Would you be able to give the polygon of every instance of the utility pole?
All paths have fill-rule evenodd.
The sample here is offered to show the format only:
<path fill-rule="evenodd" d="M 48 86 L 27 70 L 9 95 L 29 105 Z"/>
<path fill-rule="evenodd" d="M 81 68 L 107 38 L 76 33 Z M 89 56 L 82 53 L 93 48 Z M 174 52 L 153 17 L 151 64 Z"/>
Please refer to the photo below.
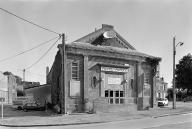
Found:
<path fill-rule="evenodd" d="M 176 52 L 176 48 L 179 44 L 181 46 L 185 43 L 181 42 L 178 42 L 175 46 L 175 40 L 176 40 L 174 36 L 173 39 L 173 107 L 171 108 L 176 109 L 176 89 L 175 91 L 176 87 L 175 84 L 176 86 L 175 81 L 175 60 Z"/>
<path fill-rule="evenodd" d="M 66 114 L 66 92 L 65 94 L 66 88 L 66 82 L 65 84 L 66 80 L 66 59 L 65 44 L 65 34 L 64 33 L 61 35 L 62 39 L 62 74 L 61 79 L 62 83 L 61 88 L 61 114 Z"/>
<path fill-rule="evenodd" d="M 175 46 L 175 37 L 173 37 L 173 109 L 176 109 L 176 99 L 175 86 L 175 57 L 176 53 Z"/>
<path fill-rule="evenodd" d="M 25 69 L 23 69 L 23 81 L 25 81 Z"/>

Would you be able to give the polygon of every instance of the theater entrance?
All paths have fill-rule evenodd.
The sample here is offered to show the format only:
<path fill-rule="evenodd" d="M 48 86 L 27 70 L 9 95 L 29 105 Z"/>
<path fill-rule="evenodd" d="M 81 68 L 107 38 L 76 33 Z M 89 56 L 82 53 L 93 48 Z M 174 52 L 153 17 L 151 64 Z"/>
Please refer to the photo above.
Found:
<path fill-rule="evenodd" d="M 111 104 L 117 105 L 120 104 L 124 104 L 125 92 L 124 83 L 123 85 L 124 78 L 124 74 L 116 73 L 105 73 L 105 82 L 104 87 L 105 97 L 108 98 L 108 103 Z"/>

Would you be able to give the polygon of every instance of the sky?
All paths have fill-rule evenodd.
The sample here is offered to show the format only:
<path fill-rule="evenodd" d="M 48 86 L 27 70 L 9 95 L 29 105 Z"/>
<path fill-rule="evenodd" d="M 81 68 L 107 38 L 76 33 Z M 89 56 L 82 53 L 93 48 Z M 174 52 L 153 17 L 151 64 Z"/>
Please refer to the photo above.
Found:
<path fill-rule="evenodd" d="M 165 81 L 167 82 L 169 87 L 172 85 L 173 69 L 173 37 L 176 36 L 176 43 L 180 42 L 184 42 L 185 45 L 176 47 L 176 64 L 184 56 L 192 52 L 192 1 L 188 0 L 0 0 L 0 7 L 5 9 L 21 17 L 57 32 L 66 34 L 66 43 L 69 43 L 90 33 L 97 29 L 101 28 L 102 24 L 106 24 L 113 25 L 115 30 L 139 51 L 144 53 L 162 58 L 160 65 L 160 76 L 164 77 Z M 38 45 L 43 42 L 51 39 L 57 36 L 57 35 L 48 31 L 39 28 L 8 14 L 0 10 L 0 60 L 24 51 Z M 23 77 L 22 70 L 30 66 L 40 58 L 54 42 L 53 41 L 29 52 L 6 61 L 0 63 L 0 71 L 10 71 L 14 74 Z M 46 66 L 51 67 L 58 49 L 56 44 L 41 61 L 26 71 L 25 76 L 25 81 L 38 81 L 44 84 L 46 79 Z M 60 39 L 57 44 L 61 43 Z"/>

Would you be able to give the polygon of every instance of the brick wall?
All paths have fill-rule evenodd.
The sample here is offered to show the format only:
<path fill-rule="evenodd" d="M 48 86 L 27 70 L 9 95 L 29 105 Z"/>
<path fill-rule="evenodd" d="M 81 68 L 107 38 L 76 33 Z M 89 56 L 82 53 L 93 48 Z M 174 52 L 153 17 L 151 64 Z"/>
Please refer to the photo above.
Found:
<path fill-rule="evenodd" d="M 91 110 L 104 111 L 108 110 L 115 111 L 121 111 L 136 110 L 137 105 L 138 103 L 138 109 L 143 109 L 150 106 L 151 104 L 151 89 L 153 85 L 153 70 L 151 64 L 140 63 L 140 65 L 137 61 L 131 60 L 126 60 L 118 58 L 114 58 L 98 56 L 93 56 L 86 55 L 88 58 L 88 79 L 84 78 L 85 73 L 84 69 L 85 55 L 76 53 L 76 54 L 71 53 L 67 53 L 67 78 L 66 76 L 67 82 L 66 93 L 66 97 L 67 110 L 71 112 L 83 112 L 87 110 L 87 109 Z M 121 105 L 115 105 L 109 104 L 106 98 L 104 98 L 104 92 L 102 87 L 103 83 L 101 79 L 102 75 L 100 69 L 100 63 L 110 64 L 124 66 L 122 65 L 129 64 L 129 69 L 128 73 L 124 74 L 124 78 L 128 81 L 124 84 L 125 94 L 126 92 L 125 99 L 125 103 Z M 61 91 L 60 93 L 61 86 L 60 82 L 61 68 L 61 56 L 58 52 L 55 61 L 51 71 L 52 83 L 52 102 L 56 105 L 61 103 L 60 99 Z M 71 65 L 73 61 L 79 61 L 79 70 L 80 92 L 80 96 L 76 98 L 69 96 L 70 89 L 71 71 Z M 150 92 L 143 96 L 144 81 L 144 73 L 147 69 L 150 73 L 149 88 Z M 97 82 L 96 85 L 93 85 L 93 77 L 96 77 Z M 88 85 L 88 86 L 84 86 L 84 83 Z M 85 87 L 88 89 L 86 91 Z"/>

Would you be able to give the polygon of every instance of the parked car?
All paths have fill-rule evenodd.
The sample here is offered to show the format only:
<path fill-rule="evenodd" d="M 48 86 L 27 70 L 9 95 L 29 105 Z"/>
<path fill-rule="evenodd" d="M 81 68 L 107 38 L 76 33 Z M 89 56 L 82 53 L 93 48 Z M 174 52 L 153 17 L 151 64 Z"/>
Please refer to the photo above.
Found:
<path fill-rule="evenodd" d="M 168 99 L 166 98 L 158 98 L 157 100 L 158 106 L 168 106 Z"/>
<path fill-rule="evenodd" d="M 182 100 L 185 101 L 183 102 L 192 101 L 192 96 L 188 96 L 189 97 L 186 97 Z"/>
<path fill-rule="evenodd" d="M 44 106 L 40 106 L 39 104 L 33 102 L 31 103 L 26 103 L 23 107 L 23 111 L 27 111 L 26 112 L 29 110 L 45 110 L 45 107 Z"/>
<path fill-rule="evenodd" d="M 24 105 L 27 103 L 34 101 L 33 100 L 31 96 L 19 96 L 14 100 L 13 101 L 12 108 L 20 110 L 22 110 Z"/>

